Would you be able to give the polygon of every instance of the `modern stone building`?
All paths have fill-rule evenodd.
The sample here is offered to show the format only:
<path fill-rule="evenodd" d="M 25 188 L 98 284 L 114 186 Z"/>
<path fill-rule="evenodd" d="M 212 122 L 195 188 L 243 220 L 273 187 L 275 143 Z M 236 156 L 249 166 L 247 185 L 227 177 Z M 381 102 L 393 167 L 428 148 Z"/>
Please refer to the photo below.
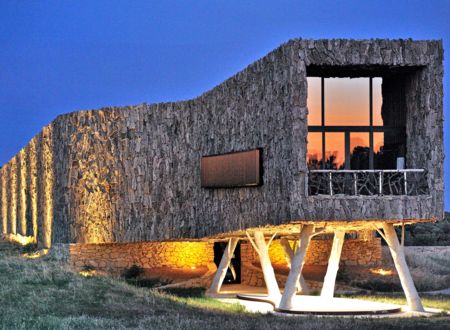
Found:
<path fill-rule="evenodd" d="M 73 262 L 78 266 L 91 262 L 95 267 L 120 269 L 136 264 L 146 268 L 177 268 L 200 276 L 217 271 L 209 292 L 219 292 L 234 252 L 235 264 L 230 281 L 267 286 L 269 295 L 275 299 L 280 295 L 278 284 L 286 286 L 278 307 L 288 309 L 297 289 L 308 290 L 300 272 L 304 264 L 329 264 L 321 295 L 332 297 L 339 260 L 345 264 L 380 264 L 380 238 L 375 238 L 375 232 L 388 241 L 411 308 L 420 310 L 421 306 L 393 226 L 440 220 L 443 216 L 443 52 L 442 41 L 385 40 L 290 40 L 213 89 L 190 101 L 110 108 L 59 115 L 0 170 L 1 229 L 8 237 L 27 237 L 46 249 L 57 243 L 69 243 Z M 282 279 L 274 272 L 280 264 L 291 268 L 289 274 Z M 228 242 L 227 249 L 217 242 Z"/>

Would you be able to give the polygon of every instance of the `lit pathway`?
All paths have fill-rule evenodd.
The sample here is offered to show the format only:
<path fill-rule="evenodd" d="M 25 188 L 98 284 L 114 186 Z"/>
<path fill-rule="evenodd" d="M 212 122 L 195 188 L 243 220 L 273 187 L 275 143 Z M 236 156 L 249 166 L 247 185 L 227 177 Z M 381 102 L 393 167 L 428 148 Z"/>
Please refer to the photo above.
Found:
<path fill-rule="evenodd" d="M 440 310 L 427 308 L 425 313 L 417 312 L 406 312 L 399 309 L 406 310 L 408 306 L 403 306 L 363 300 L 346 298 L 325 298 L 318 296 L 295 296 L 293 312 L 298 311 L 301 313 L 282 313 L 274 311 L 274 304 L 263 300 L 268 292 L 263 287 L 254 287 L 242 285 L 223 285 L 221 292 L 214 297 L 222 302 L 231 303 L 238 303 L 244 306 L 248 312 L 259 313 L 271 313 L 281 315 L 309 315 L 314 314 L 324 316 L 334 316 L 338 315 L 342 316 L 363 317 L 401 317 L 424 316 L 430 316 L 440 312 Z M 241 300 L 236 297 L 237 293 L 241 296 Z M 260 299 L 262 301 L 255 301 Z"/>

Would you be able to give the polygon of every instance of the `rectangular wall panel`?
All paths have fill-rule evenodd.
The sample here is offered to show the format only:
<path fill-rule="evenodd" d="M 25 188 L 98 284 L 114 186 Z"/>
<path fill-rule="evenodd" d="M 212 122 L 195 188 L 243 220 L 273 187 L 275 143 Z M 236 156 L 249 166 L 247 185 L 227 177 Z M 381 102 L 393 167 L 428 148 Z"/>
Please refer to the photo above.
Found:
<path fill-rule="evenodd" d="M 258 186 L 262 184 L 262 173 L 261 150 L 258 149 L 248 151 L 238 152 L 220 155 L 202 157 L 201 162 L 201 186 L 205 188 L 228 188 L 239 187 Z"/>

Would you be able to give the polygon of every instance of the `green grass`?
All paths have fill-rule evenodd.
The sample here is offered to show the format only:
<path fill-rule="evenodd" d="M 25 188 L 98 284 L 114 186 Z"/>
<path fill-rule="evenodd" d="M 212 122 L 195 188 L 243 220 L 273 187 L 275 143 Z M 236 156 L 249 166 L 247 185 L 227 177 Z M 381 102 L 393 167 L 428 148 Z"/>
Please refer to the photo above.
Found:
<path fill-rule="evenodd" d="M 130 328 L 145 329 L 290 329 L 294 328 L 313 329 L 363 328 L 368 329 L 411 329 L 416 328 L 439 329 L 450 326 L 450 318 L 441 316 L 429 318 L 397 319 L 322 318 L 316 317 L 279 317 L 271 315 L 258 315 L 246 313 L 239 304 L 226 304 L 203 296 L 200 290 L 173 290 L 170 294 L 147 288 L 136 287 L 118 279 L 98 277 L 85 278 L 71 271 L 58 261 L 48 257 L 33 260 L 22 258 L 20 249 L 5 243 L 0 243 L 0 327 L 6 329 L 126 329 Z M 424 303 L 431 307 L 448 308 L 449 301 L 443 298 L 430 298 Z M 443 301 L 438 307 L 439 299 Z"/>
<path fill-rule="evenodd" d="M 397 293 L 390 295 L 351 295 L 353 296 L 345 295 L 340 295 L 340 296 L 372 301 L 375 301 L 385 303 L 401 305 L 406 305 L 406 300 L 404 296 Z M 443 295 L 421 295 L 421 300 L 424 306 L 426 307 L 438 309 L 445 311 L 450 312 L 450 297 Z"/>

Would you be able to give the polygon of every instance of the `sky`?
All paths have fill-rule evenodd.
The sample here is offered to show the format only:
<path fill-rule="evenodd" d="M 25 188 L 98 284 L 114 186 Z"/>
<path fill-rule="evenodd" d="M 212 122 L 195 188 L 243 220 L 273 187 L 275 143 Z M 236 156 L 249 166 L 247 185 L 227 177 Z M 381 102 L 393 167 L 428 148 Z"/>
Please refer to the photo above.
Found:
<path fill-rule="evenodd" d="M 212 88 L 291 38 L 388 38 L 443 39 L 445 50 L 450 50 L 450 0 L 342 1 L 261 1 L 231 0 L 221 1 L 207 0 L 151 1 L 115 0 L 39 1 L 0 0 L 0 164 L 4 164 L 22 148 L 36 134 L 59 114 L 114 105 L 126 105 L 191 99 Z M 450 55 L 445 55 L 444 100 L 444 117 L 449 117 L 450 67 Z M 445 162 L 446 210 L 450 210 L 450 156 Z M 447 133 L 450 122 L 445 122 L 444 134 L 446 155 L 450 155 L 450 137 Z"/>

